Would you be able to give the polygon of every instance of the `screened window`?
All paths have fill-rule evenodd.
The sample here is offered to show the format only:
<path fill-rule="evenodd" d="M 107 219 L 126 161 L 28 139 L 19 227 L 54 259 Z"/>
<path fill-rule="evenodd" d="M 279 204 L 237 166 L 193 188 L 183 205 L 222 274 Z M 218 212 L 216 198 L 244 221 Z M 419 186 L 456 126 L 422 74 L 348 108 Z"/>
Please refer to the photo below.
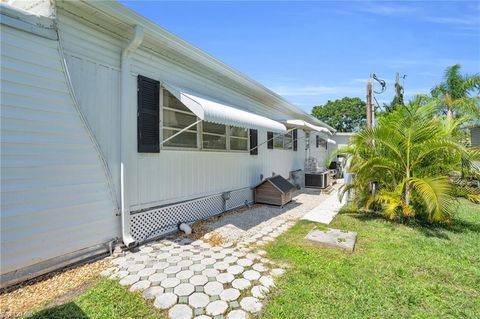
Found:
<path fill-rule="evenodd" d="M 291 131 L 283 135 L 276 135 L 273 140 L 273 145 L 275 149 L 284 149 L 289 150 L 293 149 L 293 135 Z"/>
<path fill-rule="evenodd" d="M 163 127 L 163 141 L 183 129 L 196 122 L 197 118 L 189 109 L 167 90 L 163 89 L 162 91 Z M 164 143 L 165 146 L 170 147 L 193 148 L 197 148 L 198 143 L 197 142 L 198 124 L 197 124 L 168 141 Z"/>
<path fill-rule="evenodd" d="M 227 150 L 227 142 L 226 144 L 227 138 L 226 136 L 227 132 L 227 127 L 224 125 L 207 122 L 203 122 L 203 133 L 202 131 L 203 148 L 206 149 Z"/>
<path fill-rule="evenodd" d="M 233 150 L 242 150 L 247 151 L 248 149 L 248 129 L 236 127 L 230 127 L 230 149 Z"/>

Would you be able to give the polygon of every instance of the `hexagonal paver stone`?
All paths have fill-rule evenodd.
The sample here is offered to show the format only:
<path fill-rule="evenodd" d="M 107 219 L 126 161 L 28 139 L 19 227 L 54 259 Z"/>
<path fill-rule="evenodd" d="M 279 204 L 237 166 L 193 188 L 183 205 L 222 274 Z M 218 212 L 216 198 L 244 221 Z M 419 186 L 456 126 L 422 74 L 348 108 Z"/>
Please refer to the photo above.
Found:
<path fill-rule="evenodd" d="M 208 282 L 208 277 L 203 275 L 193 275 L 189 280 L 190 283 L 197 286 L 204 285 Z"/>
<path fill-rule="evenodd" d="M 154 286 L 159 285 L 161 282 L 162 281 L 167 278 L 167 274 L 163 273 L 156 273 L 152 275 L 146 280 L 149 280 L 152 284 Z"/>
<path fill-rule="evenodd" d="M 112 263 L 112 264 L 116 265 L 120 265 L 124 264 L 127 260 L 127 258 L 125 257 L 119 257 L 117 258 L 116 258 L 111 261 Z"/>
<path fill-rule="evenodd" d="M 124 270 L 117 272 L 112 274 L 109 278 L 115 280 L 121 279 L 127 276 L 128 275 L 129 275 L 128 271 Z"/>
<path fill-rule="evenodd" d="M 262 304 L 257 298 L 251 297 L 244 297 L 240 302 L 242 309 L 251 313 L 255 313 L 259 312 L 262 308 Z"/>
<path fill-rule="evenodd" d="M 129 266 L 128 266 L 127 270 L 130 274 L 134 274 L 138 273 L 138 272 L 146 267 L 144 264 L 134 264 Z"/>
<path fill-rule="evenodd" d="M 188 267 L 192 265 L 193 265 L 193 261 L 191 260 L 182 260 L 177 263 L 177 266 L 182 267 Z"/>
<path fill-rule="evenodd" d="M 279 276 L 284 275 L 282 274 L 286 271 L 283 269 L 279 268 L 275 268 L 271 270 L 271 274 L 274 276 Z"/>
<path fill-rule="evenodd" d="M 182 283 L 184 284 L 180 284 L 174 288 L 174 293 L 179 296 L 188 296 L 194 292 L 195 288 L 192 284 L 186 283 Z"/>
<path fill-rule="evenodd" d="M 188 279 L 194 275 L 194 272 L 190 270 L 183 270 L 185 271 L 181 271 L 176 274 L 176 277 L 182 280 Z"/>
<path fill-rule="evenodd" d="M 244 257 L 246 254 L 244 252 L 238 251 L 236 251 L 232 253 L 232 256 L 234 256 L 238 258 Z"/>
<path fill-rule="evenodd" d="M 269 292 L 269 289 L 263 286 L 257 285 L 258 286 L 254 286 L 251 290 L 252 295 L 256 298 L 261 299 L 265 298 L 266 294 Z"/>
<path fill-rule="evenodd" d="M 241 279 L 236 279 L 232 282 L 232 286 L 237 289 L 242 290 L 247 288 L 251 286 L 251 282 L 250 281 L 246 279 L 240 278 Z"/>
<path fill-rule="evenodd" d="M 153 268 L 157 270 L 162 270 L 168 267 L 169 267 L 169 263 L 167 262 L 158 262 L 153 265 Z"/>
<path fill-rule="evenodd" d="M 149 246 L 143 246 L 138 249 L 143 253 L 149 253 L 153 251 L 153 248 Z"/>
<path fill-rule="evenodd" d="M 223 286 L 221 283 L 217 282 L 208 282 L 204 287 L 204 289 L 205 293 L 212 296 L 219 295 L 223 290 Z"/>
<path fill-rule="evenodd" d="M 261 276 L 260 273 L 254 270 L 248 270 L 244 272 L 243 275 L 244 278 L 251 281 L 258 280 L 260 277 Z"/>
<path fill-rule="evenodd" d="M 228 304 L 225 301 L 221 300 L 216 300 L 218 301 L 214 301 L 208 304 L 206 308 L 206 313 L 209 315 L 215 316 L 223 314 L 227 309 L 228 308 Z"/>
<path fill-rule="evenodd" d="M 189 305 L 194 308 L 202 308 L 207 306 L 207 305 L 210 301 L 210 297 L 207 295 L 203 293 L 193 293 L 193 294 L 189 296 L 188 301 Z"/>
<path fill-rule="evenodd" d="M 156 296 L 154 303 L 155 308 L 163 309 L 167 309 L 177 303 L 178 297 L 178 296 L 172 293 L 164 293 Z"/>
<path fill-rule="evenodd" d="M 234 275 L 233 275 L 229 273 L 222 273 L 216 276 L 216 280 L 221 283 L 228 283 L 232 282 L 235 278 Z"/>
<path fill-rule="evenodd" d="M 174 264 L 182 260 L 182 257 L 178 256 L 172 256 L 168 258 L 167 257 L 166 261 L 172 264 Z"/>
<path fill-rule="evenodd" d="M 209 316 L 203 315 L 198 316 L 194 317 L 194 319 L 213 319 Z"/>
<path fill-rule="evenodd" d="M 215 246 L 211 248 L 212 251 L 217 252 L 221 251 L 223 248 L 218 246 Z"/>
<path fill-rule="evenodd" d="M 219 260 L 221 260 L 225 258 L 226 256 L 225 254 L 218 252 L 220 253 L 214 253 L 212 256 L 212 258 Z"/>
<path fill-rule="evenodd" d="M 132 274 L 134 275 L 129 275 L 123 278 L 119 281 L 119 284 L 123 286 L 128 286 L 133 284 L 140 280 L 140 278 L 138 275 Z"/>
<path fill-rule="evenodd" d="M 133 292 L 134 291 L 142 291 L 150 287 L 151 284 L 150 281 L 146 280 L 141 280 L 132 285 L 129 290 Z"/>
<path fill-rule="evenodd" d="M 202 274 L 208 277 L 216 277 L 219 273 L 219 271 L 215 269 L 211 268 L 209 268 L 204 270 L 203 269 Z"/>
<path fill-rule="evenodd" d="M 260 263 L 257 263 L 252 266 L 253 269 L 259 272 L 264 272 L 268 270 L 268 268 L 264 266 L 264 265 Z"/>
<path fill-rule="evenodd" d="M 181 304 L 177 304 L 170 309 L 168 313 L 170 319 L 191 319 L 193 315 L 193 311 L 189 306 Z"/>
<path fill-rule="evenodd" d="M 150 268 L 145 268 L 141 270 L 136 274 L 139 275 L 142 280 L 146 279 L 150 276 L 156 273 L 156 269 Z"/>
<path fill-rule="evenodd" d="M 160 285 L 165 288 L 172 288 L 180 284 L 180 279 L 176 278 L 167 278 L 163 280 Z"/>
<path fill-rule="evenodd" d="M 224 259 L 223 261 L 230 264 L 235 263 L 238 259 L 238 257 L 233 256 L 229 256 L 225 258 Z"/>
<path fill-rule="evenodd" d="M 189 269 L 195 272 L 195 271 L 199 272 L 204 270 L 205 268 L 206 270 L 206 266 L 202 264 L 194 264 L 189 267 Z"/>
<path fill-rule="evenodd" d="M 259 280 L 262 285 L 268 288 L 274 287 L 275 286 L 273 278 L 270 276 L 262 276 Z"/>
<path fill-rule="evenodd" d="M 215 263 L 216 261 L 215 259 L 211 258 L 206 258 L 202 260 L 201 259 L 201 264 L 206 265 L 211 265 Z"/>
<path fill-rule="evenodd" d="M 175 274 L 181 271 L 181 268 L 177 266 L 169 266 L 171 267 L 167 267 L 164 271 L 164 273 L 169 274 Z"/>
<path fill-rule="evenodd" d="M 237 262 L 237 264 L 244 267 L 248 267 L 252 265 L 253 263 L 253 261 L 249 259 L 243 258 L 244 259 L 239 259 Z"/>
<path fill-rule="evenodd" d="M 216 269 L 221 270 L 226 270 L 230 265 L 228 263 L 224 262 L 217 262 L 212 266 Z"/>
<path fill-rule="evenodd" d="M 252 260 L 254 260 L 260 258 L 260 256 L 256 254 L 250 253 L 246 255 L 246 258 Z"/>
<path fill-rule="evenodd" d="M 234 265 L 227 268 L 227 272 L 233 275 L 237 275 L 243 272 L 244 270 L 245 269 L 241 266 L 237 265 Z"/>
<path fill-rule="evenodd" d="M 162 294 L 164 292 L 164 288 L 159 286 L 152 286 L 154 287 L 150 287 L 143 291 L 143 297 L 147 299 L 153 299 L 158 295 Z"/>
<path fill-rule="evenodd" d="M 247 313 L 245 311 L 241 310 L 234 310 L 230 312 L 229 312 L 227 316 L 227 319 L 247 319 Z"/>
<path fill-rule="evenodd" d="M 229 288 L 227 289 L 226 289 L 220 293 L 220 299 L 226 301 L 233 301 L 238 299 L 240 295 L 240 291 L 237 289 L 233 288 Z"/>

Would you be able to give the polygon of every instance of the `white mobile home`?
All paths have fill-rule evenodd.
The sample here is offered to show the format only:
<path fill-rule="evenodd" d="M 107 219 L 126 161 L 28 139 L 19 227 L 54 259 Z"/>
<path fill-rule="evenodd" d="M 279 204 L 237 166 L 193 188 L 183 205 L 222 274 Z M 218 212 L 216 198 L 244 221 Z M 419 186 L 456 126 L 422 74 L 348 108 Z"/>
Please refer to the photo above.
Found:
<path fill-rule="evenodd" d="M 119 4 L 105 1 L 13 1 L 1 5 L 1 263 L 2 286 L 108 250 L 108 244 L 117 240 L 128 246 L 176 230 L 179 222 L 193 222 L 243 205 L 253 199 L 252 187 L 263 178 L 278 174 L 288 178 L 291 171 L 304 169 L 306 157 L 325 156 L 317 141 L 326 140 L 334 132 L 332 128 L 313 118 L 268 89 Z"/>

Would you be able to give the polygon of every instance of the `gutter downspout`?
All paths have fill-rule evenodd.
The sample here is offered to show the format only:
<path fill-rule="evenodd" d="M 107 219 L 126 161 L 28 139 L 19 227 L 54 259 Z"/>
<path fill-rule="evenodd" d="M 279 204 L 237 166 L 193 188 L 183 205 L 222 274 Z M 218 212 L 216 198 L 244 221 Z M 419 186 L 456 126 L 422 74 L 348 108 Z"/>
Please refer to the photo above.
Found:
<path fill-rule="evenodd" d="M 129 206 L 126 202 L 126 194 L 125 171 L 127 166 L 126 163 L 128 156 L 128 148 L 127 146 L 128 136 L 130 132 L 129 127 L 129 114 L 130 90 L 129 86 L 130 68 L 130 54 L 140 46 L 144 36 L 144 28 L 139 25 L 135 25 L 133 35 L 126 47 L 122 50 L 121 57 L 121 101 L 120 144 L 121 152 L 120 175 L 121 200 L 122 240 L 127 248 L 132 248 L 137 244 L 130 231 L 130 217 Z"/>

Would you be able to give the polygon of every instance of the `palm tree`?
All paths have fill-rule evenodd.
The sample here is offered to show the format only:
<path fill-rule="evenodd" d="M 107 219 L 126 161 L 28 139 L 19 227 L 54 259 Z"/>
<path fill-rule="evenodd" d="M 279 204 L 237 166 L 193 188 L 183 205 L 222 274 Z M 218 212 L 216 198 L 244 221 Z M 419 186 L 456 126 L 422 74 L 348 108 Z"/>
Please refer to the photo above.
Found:
<path fill-rule="evenodd" d="M 432 97 L 440 99 L 442 109 L 449 118 L 453 118 L 455 114 L 453 113 L 460 113 L 457 115 L 467 115 L 471 119 L 477 119 L 480 115 L 479 96 L 473 97 L 472 98 L 471 93 L 480 91 L 480 75 L 461 75 L 460 70 L 461 66 L 457 64 L 449 67 L 445 70 L 444 81 L 432 89 L 431 92 Z"/>
<path fill-rule="evenodd" d="M 416 216 L 423 217 L 429 221 L 449 221 L 452 216 L 452 204 L 454 199 L 451 195 L 452 187 L 445 173 L 460 167 L 461 159 L 472 160 L 480 158 L 480 151 L 476 149 L 467 149 L 451 135 L 460 122 L 452 119 L 436 116 L 435 102 L 424 103 L 425 98 L 414 100 L 404 108 L 400 108 L 381 119 L 376 127 L 362 130 L 353 137 L 352 143 L 346 150 L 352 157 L 350 170 L 355 176 L 352 184 L 346 185 L 343 190 L 343 195 L 347 190 L 354 189 L 354 202 L 360 207 L 367 209 L 373 208 L 383 211 L 388 218 L 393 219 L 398 217 L 405 218 Z"/>

